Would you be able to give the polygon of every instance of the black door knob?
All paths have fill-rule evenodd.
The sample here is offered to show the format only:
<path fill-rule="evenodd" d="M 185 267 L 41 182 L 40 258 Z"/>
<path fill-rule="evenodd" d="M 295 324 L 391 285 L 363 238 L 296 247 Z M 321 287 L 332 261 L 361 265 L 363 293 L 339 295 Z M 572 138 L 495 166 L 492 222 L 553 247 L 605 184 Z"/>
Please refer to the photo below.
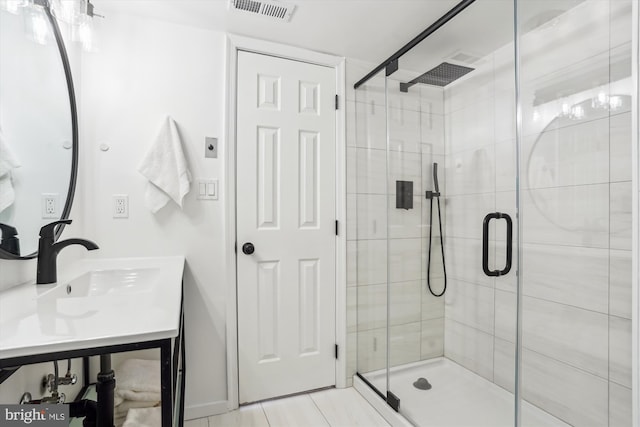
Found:
<path fill-rule="evenodd" d="M 248 242 L 243 245 L 242 248 L 243 253 L 247 255 L 250 255 L 254 253 L 255 249 L 254 245 L 252 243 Z"/>

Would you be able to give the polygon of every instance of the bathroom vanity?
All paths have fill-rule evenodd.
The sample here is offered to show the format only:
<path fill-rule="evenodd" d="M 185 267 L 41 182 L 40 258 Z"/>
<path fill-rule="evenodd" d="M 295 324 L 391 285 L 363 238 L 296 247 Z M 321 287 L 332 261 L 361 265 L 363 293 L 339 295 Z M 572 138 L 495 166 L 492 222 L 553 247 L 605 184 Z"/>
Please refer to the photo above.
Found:
<path fill-rule="evenodd" d="M 80 261 L 67 270 L 59 272 L 58 282 L 50 285 L 23 284 L 0 293 L 0 369 L 6 379 L 12 368 L 49 361 L 83 357 L 85 366 L 84 382 L 86 386 L 88 374 L 87 357 L 156 348 L 160 348 L 162 415 L 162 427 L 182 424 L 184 401 L 184 345 L 182 284 L 184 256 L 169 257 L 106 259 L 88 259 Z M 104 403 L 98 398 L 98 412 L 114 409 L 101 407 Z"/>

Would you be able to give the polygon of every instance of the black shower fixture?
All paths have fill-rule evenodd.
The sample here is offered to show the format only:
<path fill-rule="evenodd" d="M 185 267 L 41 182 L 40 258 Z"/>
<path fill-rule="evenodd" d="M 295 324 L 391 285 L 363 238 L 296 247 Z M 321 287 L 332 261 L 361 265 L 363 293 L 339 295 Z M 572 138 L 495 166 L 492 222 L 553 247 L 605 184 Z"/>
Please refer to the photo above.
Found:
<path fill-rule="evenodd" d="M 400 92 L 407 92 L 410 87 L 418 83 L 442 87 L 446 86 L 456 80 L 474 70 L 474 68 L 444 62 L 406 83 L 400 83 Z"/>

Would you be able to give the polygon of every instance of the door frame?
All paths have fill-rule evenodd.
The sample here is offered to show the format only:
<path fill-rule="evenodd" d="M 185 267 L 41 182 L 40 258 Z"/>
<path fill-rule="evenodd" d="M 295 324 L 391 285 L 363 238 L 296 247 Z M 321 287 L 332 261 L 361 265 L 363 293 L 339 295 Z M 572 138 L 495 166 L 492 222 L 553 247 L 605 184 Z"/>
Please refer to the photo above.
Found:
<path fill-rule="evenodd" d="M 336 177 L 336 217 L 340 225 L 336 243 L 335 311 L 336 315 L 335 337 L 341 351 L 336 362 L 336 374 L 335 383 L 338 388 L 346 387 L 346 258 L 346 95 L 345 58 L 316 52 L 300 48 L 232 34 L 226 34 L 226 80 L 227 84 L 225 96 L 226 112 L 226 159 L 225 168 L 227 204 L 225 215 L 225 236 L 227 283 L 226 312 L 227 397 L 227 409 L 232 410 L 239 408 L 239 392 L 237 298 L 236 227 L 236 124 L 237 59 L 239 50 L 334 68 L 336 77 L 336 92 L 339 98 L 339 108 L 335 111 Z"/>

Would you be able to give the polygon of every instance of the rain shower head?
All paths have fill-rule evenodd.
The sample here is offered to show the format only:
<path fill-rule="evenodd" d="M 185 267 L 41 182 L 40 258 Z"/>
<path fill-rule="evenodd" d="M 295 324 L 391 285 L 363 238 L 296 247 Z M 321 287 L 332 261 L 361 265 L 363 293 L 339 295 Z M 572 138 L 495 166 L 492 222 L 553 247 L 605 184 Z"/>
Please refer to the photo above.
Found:
<path fill-rule="evenodd" d="M 400 88 L 401 92 L 407 92 L 410 87 L 418 83 L 444 87 L 463 76 L 474 70 L 474 68 L 467 67 L 449 63 L 448 62 L 444 62 L 407 83 L 400 83 Z"/>

